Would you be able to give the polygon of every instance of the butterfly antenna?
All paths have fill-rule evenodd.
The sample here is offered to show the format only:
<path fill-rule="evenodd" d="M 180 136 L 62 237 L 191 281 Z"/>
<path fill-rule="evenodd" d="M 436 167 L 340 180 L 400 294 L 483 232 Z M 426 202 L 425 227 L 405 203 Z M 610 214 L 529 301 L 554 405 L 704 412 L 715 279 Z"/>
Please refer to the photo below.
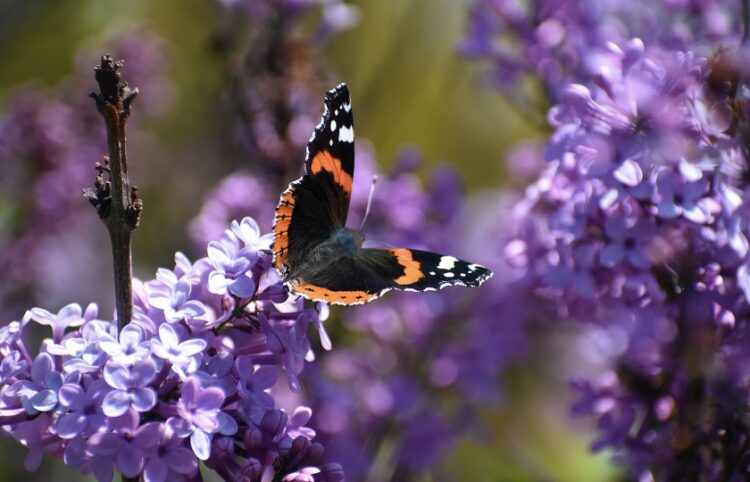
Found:
<path fill-rule="evenodd" d="M 362 231 L 368 218 L 370 211 L 374 193 L 376 184 L 378 179 L 377 175 L 373 175 L 373 176 L 370 188 L 366 207 L 366 211 L 359 229 L 360 233 Z"/>

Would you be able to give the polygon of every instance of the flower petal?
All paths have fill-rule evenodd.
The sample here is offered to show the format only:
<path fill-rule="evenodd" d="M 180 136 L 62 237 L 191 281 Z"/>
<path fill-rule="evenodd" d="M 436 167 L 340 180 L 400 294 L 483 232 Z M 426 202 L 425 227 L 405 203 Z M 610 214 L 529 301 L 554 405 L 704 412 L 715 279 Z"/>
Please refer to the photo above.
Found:
<path fill-rule="evenodd" d="M 197 394 L 196 403 L 202 410 L 218 410 L 221 406 L 224 400 L 225 396 L 224 392 L 220 388 L 214 387 L 208 387 Z"/>
<path fill-rule="evenodd" d="M 222 245 L 215 241 L 213 241 L 208 244 L 207 251 L 208 257 L 213 264 L 216 268 L 220 268 L 229 264 L 230 264 L 231 260 L 229 256 Z"/>
<path fill-rule="evenodd" d="M 208 280 L 208 290 L 210 293 L 217 294 L 221 295 L 226 293 L 227 287 L 233 281 L 226 277 L 222 272 L 214 271 L 210 273 Z"/>
<path fill-rule="evenodd" d="M 65 383 L 60 389 L 58 393 L 58 397 L 61 405 L 67 407 L 80 408 L 85 401 L 85 394 L 82 387 L 76 383 Z"/>
<path fill-rule="evenodd" d="M 254 294 L 256 285 L 254 281 L 248 276 L 242 275 L 233 281 L 229 286 L 229 291 L 234 295 L 238 297 L 243 299 L 250 298 Z"/>
<path fill-rule="evenodd" d="M 38 392 L 30 398 L 29 402 L 32 407 L 37 410 L 41 412 L 45 412 L 49 411 L 53 409 L 57 406 L 58 402 L 57 394 L 52 390 L 43 390 Z"/>
<path fill-rule="evenodd" d="M 179 338 L 173 326 L 169 324 L 162 324 L 159 328 L 159 335 L 161 342 L 167 350 L 179 346 Z"/>
<path fill-rule="evenodd" d="M 149 304 L 154 307 L 162 311 L 172 307 L 172 300 L 170 295 L 162 292 L 153 292 L 149 293 L 148 300 Z"/>
<path fill-rule="evenodd" d="M 131 397 L 126 391 L 116 390 L 107 394 L 102 402 L 102 409 L 105 415 L 109 417 L 117 417 L 123 415 L 130 408 L 131 402 Z"/>
<path fill-rule="evenodd" d="M 188 475 L 194 473 L 198 468 L 198 462 L 193 452 L 184 447 L 178 447 L 166 454 L 164 458 L 171 469 L 176 472 L 181 474 Z"/>
<path fill-rule="evenodd" d="M 42 325 L 54 326 L 56 322 L 57 317 L 48 311 L 41 308 L 32 308 L 30 311 L 31 319 Z"/>
<path fill-rule="evenodd" d="M 83 431 L 86 426 L 86 416 L 79 412 L 72 412 L 63 415 L 59 418 L 55 426 L 55 431 L 60 438 L 67 439 L 71 439 L 76 437 Z"/>
<path fill-rule="evenodd" d="M 211 444 L 212 436 L 202 430 L 198 429 L 195 430 L 190 439 L 192 450 L 199 459 L 205 461 L 210 457 L 211 451 Z"/>
<path fill-rule="evenodd" d="M 116 389 L 123 390 L 130 388 L 130 372 L 126 366 L 116 362 L 110 362 L 105 365 L 103 372 L 104 378 L 108 385 Z"/>
<path fill-rule="evenodd" d="M 166 480 L 169 468 L 162 458 L 157 457 L 153 457 L 146 463 L 144 471 L 144 482 L 165 482 Z"/>
<path fill-rule="evenodd" d="M 193 340 L 188 340 L 179 344 L 178 349 L 181 357 L 189 357 L 200 353 L 205 349 L 207 345 L 205 341 L 201 339 L 191 339 Z"/>
<path fill-rule="evenodd" d="M 143 470 L 144 460 L 143 452 L 129 444 L 123 444 L 123 446 L 117 453 L 116 458 L 117 466 L 123 475 L 127 477 L 134 478 Z"/>
<path fill-rule="evenodd" d="M 141 388 L 132 393 L 131 398 L 131 404 L 134 409 L 139 412 L 146 412 L 155 406 L 157 401 L 154 389 L 148 388 Z"/>
<path fill-rule="evenodd" d="M 156 366 L 154 361 L 149 357 L 147 358 L 136 361 L 130 371 L 131 379 L 131 383 L 136 386 L 143 387 L 153 380 L 156 374 Z"/>

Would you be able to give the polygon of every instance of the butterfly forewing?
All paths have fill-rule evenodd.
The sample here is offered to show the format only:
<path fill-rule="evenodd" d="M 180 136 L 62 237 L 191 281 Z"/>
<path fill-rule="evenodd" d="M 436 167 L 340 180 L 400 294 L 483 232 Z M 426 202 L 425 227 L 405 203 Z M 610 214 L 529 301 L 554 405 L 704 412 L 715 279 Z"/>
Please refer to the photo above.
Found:
<path fill-rule="evenodd" d="M 300 266 L 309 252 L 328 239 L 335 230 L 345 225 L 351 192 L 354 165 L 353 120 L 348 89 L 342 84 L 326 94 L 322 119 L 315 129 L 307 147 L 304 176 L 291 184 L 282 194 L 274 217 L 274 266 L 287 278 L 294 275 L 294 268 Z"/>

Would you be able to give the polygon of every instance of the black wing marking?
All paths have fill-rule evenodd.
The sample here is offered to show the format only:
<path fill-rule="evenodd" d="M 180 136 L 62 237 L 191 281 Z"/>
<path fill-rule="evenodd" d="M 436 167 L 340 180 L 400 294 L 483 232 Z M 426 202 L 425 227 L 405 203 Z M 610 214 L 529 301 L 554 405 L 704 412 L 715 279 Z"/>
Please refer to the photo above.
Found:
<path fill-rule="evenodd" d="M 341 84 L 326 94 L 324 103 L 325 109 L 321 121 L 316 127 L 308 144 L 305 165 L 307 175 L 312 177 L 321 187 L 326 196 L 322 201 L 327 202 L 333 215 L 339 222 L 341 226 L 345 226 L 348 212 L 353 182 L 354 168 L 354 137 L 352 108 L 349 93 L 345 84 Z"/>

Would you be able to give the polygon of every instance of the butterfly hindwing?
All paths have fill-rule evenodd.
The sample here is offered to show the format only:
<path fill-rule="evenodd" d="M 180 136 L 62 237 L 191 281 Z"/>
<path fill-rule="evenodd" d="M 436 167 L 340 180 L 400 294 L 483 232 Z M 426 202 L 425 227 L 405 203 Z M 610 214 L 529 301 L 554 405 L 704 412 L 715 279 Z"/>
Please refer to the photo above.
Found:
<path fill-rule="evenodd" d="M 294 290 L 310 299 L 340 304 L 358 304 L 373 300 L 389 290 L 426 291 L 435 290 L 450 286 L 478 286 L 493 275 L 491 271 L 480 265 L 467 262 L 454 257 L 431 252 L 401 248 L 381 249 L 365 248 L 350 256 L 344 257 L 301 280 Z"/>
<path fill-rule="evenodd" d="M 395 258 L 395 261 L 401 269 L 400 276 L 394 278 L 392 288 L 397 289 L 420 291 L 426 291 L 439 289 L 449 286 L 456 286 L 477 287 L 492 276 L 492 272 L 483 266 L 465 261 L 451 256 L 425 251 L 401 248 L 393 248 L 386 251 Z M 365 253 L 378 250 L 364 249 Z"/>
<path fill-rule="evenodd" d="M 322 194 L 319 186 L 308 176 L 304 176 L 298 180 L 292 183 L 282 194 L 276 210 L 273 227 L 274 237 L 273 245 L 274 265 L 282 274 L 286 278 L 294 274 L 289 268 L 302 265 L 308 253 L 318 245 L 327 240 L 337 225 L 337 221 L 331 216 L 327 206 L 320 201 Z"/>

